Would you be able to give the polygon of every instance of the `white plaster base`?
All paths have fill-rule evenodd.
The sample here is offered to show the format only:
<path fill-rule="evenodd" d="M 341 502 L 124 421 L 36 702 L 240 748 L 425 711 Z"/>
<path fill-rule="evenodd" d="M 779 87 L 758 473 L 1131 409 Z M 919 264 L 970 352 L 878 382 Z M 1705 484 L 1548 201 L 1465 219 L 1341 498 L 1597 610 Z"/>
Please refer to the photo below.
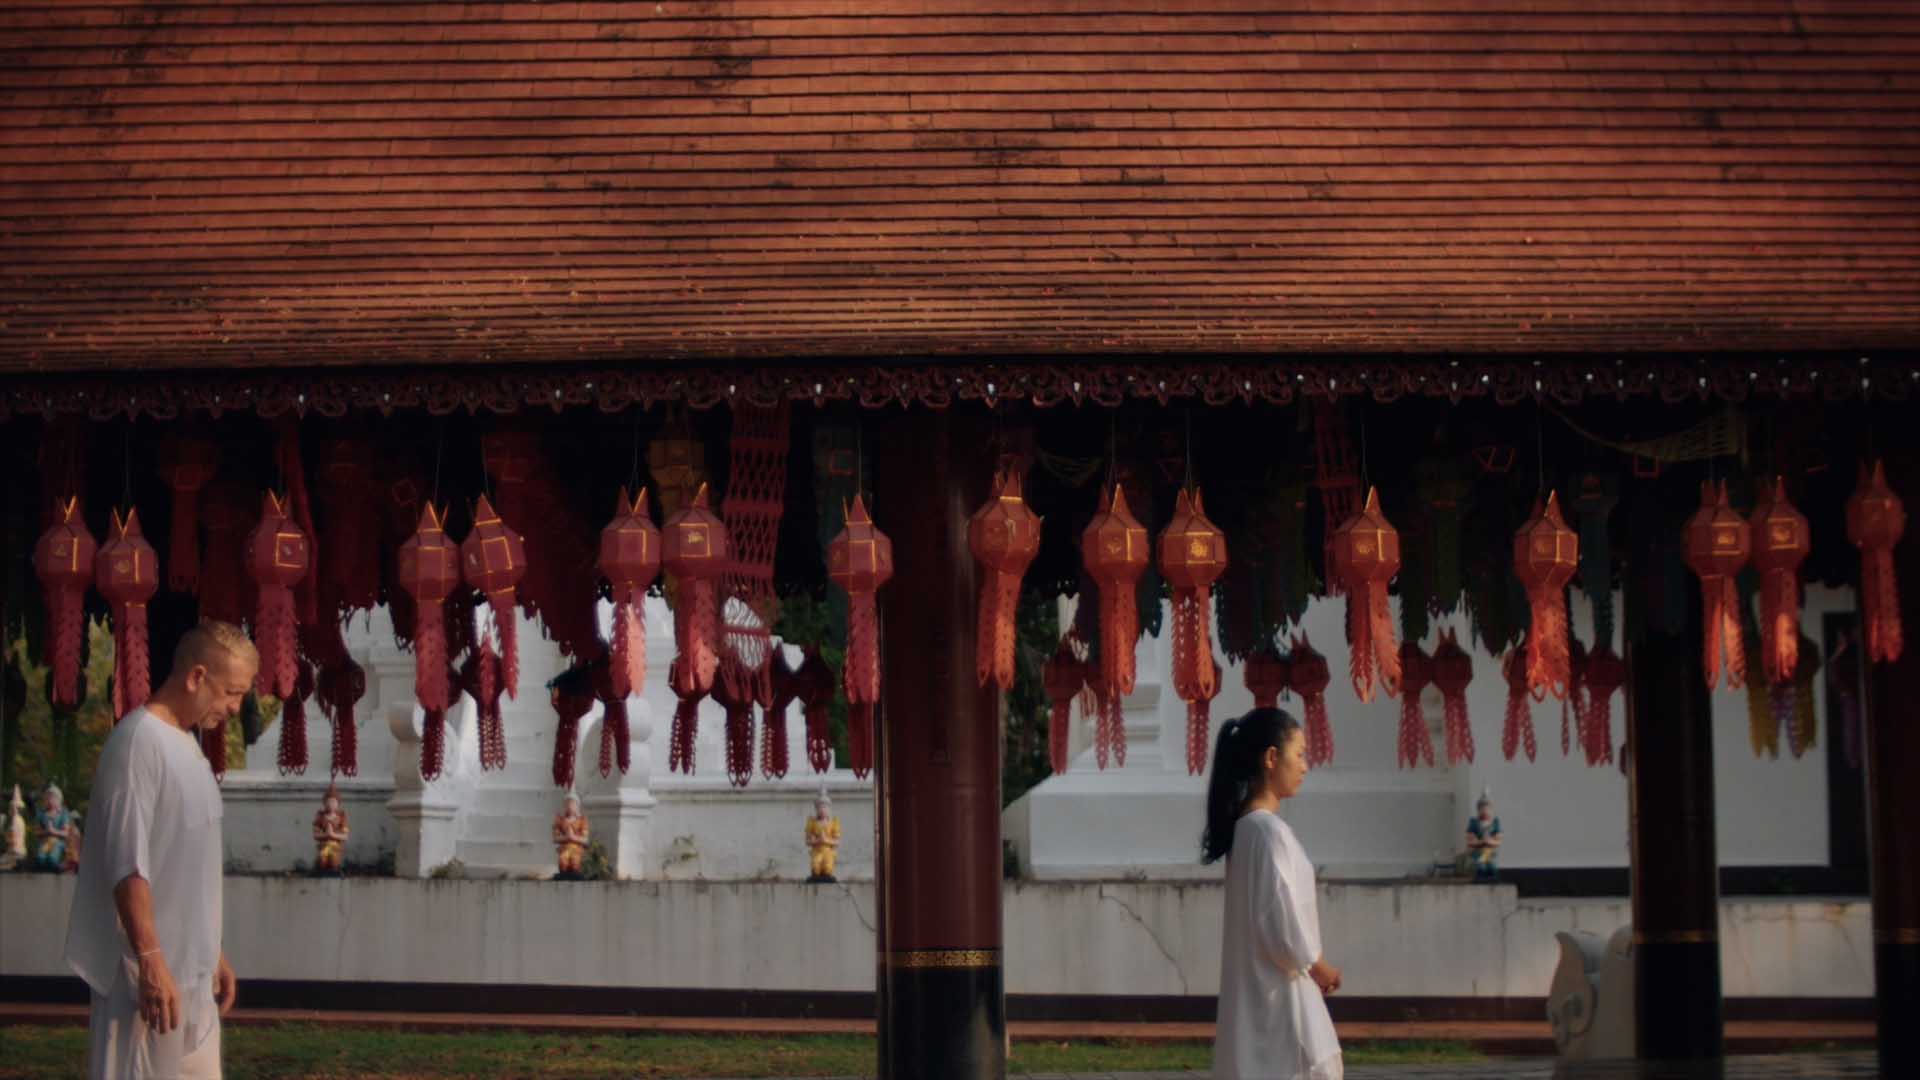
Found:
<path fill-rule="evenodd" d="M 871 992 L 874 985 L 874 895 L 872 883 L 654 881 L 577 883 L 489 880 L 320 879 L 232 876 L 225 881 L 225 947 L 243 979 Z M 1626 901 L 1519 900 L 1510 886 L 1335 884 L 1323 884 L 1319 895 L 1327 957 L 1344 969 L 1348 997 L 1545 997 L 1559 955 L 1554 932 L 1577 928 L 1607 936 L 1628 918 Z M 1006 989 L 1015 994 L 1208 996 L 1218 992 L 1222 888 L 1214 883 L 1029 883 L 1008 885 L 1004 905 Z M 1725 900 L 1721 920 L 1724 993 L 1733 997 L 1859 998 L 1873 993 L 1870 912 L 1865 901 Z M 0 976 L 65 975 L 61 958 L 73 877 L 6 873 L 0 883 Z"/>

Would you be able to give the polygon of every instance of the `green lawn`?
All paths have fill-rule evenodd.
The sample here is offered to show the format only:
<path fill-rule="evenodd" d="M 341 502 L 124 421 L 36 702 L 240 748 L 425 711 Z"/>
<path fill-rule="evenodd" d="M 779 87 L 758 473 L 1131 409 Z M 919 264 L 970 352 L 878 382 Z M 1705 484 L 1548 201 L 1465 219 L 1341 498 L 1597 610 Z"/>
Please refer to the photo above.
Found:
<path fill-rule="evenodd" d="M 350 1080 L 355 1077 L 424 1080 L 501 1076 L 588 1080 L 640 1077 L 781 1077 L 857 1075 L 873 1071 L 876 1049 L 870 1036 L 830 1036 L 733 1038 L 671 1035 L 538 1034 L 509 1031 L 473 1033 L 428 1033 L 291 1024 L 230 1028 L 225 1034 L 225 1073 L 229 1080 Z M 1014 1072 L 1083 1072 L 1190 1069 L 1204 1072 L 1210 1065 L 1210 1046 L 1198 1043 L 1034 1042 L 1014 1044 L 1011 1067 Z M 85 1029 L 74 1027 L 0 1026 L 0 1079 L 80 1077 L 85 1047 Z M 1460 1043 L 1359 1045 L 1348 1049 L 1349 1063 L 1472 1061 L 1479 1057 Z"/>

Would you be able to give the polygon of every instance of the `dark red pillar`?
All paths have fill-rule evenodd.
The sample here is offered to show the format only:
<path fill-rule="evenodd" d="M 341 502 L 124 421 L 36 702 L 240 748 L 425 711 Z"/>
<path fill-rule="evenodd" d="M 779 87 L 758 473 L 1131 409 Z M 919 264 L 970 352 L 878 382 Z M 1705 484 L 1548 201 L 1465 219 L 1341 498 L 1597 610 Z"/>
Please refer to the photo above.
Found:
<path fill-rule="evenodd" d="M 1630 837 L 1637 1055 L 1641 1060 L 1696 1064 L 1683 1075 L 1712 1075 L 1723 1054 L 1723 1007 L 1718 927 L 1718 885 L 1711 705 L 1702 666 L 1702 613 L 1697 580 L 1687 573 L 1684 605 L 1679 611 L 1657 610 L 1647 599 L 1660 590 L 1652 584 L 1673 571 L 1683 520 L 1699 503 L 1692 482 L 1664 481 L 1660 510 L 1646 504 L 1631 525 L 1633 544 L 1627 599 L 1640 610 L 1626 648 L 1629 667 Z"/>
<path fill-rule="evenodd" d="M 988 424 L 977 410 L 955 408 L 893 417 L 875 439 L 873 514 L 894 545 L 895 577 L 881 593 L 885 682 L 878 736 L 878 1003 L 881 1076 L 901 1080 L 1001 1078 L 1006 1074 L 1001 911 L 1000 740 L 996 694 L 977 686 L 974 642 L 975 576 L 965 537 L 969 515 L 985 499 L 992 466 Z"/>
<path fill-rule="evenodd" d="M 1871 667 L 1866 731 L 1877 1013 L 1880 1074 L 1887 1077 L 1920 1075 L 1920 841 L 1915 838 L 1920 815 L 1920 718 L 1913 703 L 1920 700 L 1920 589 L 1920 538 L 1914 524 L 1920 497 L 1920 448 L 1909 446 L 1886 457 L 1888 484 L 1907 504 L 1909 519 L 1908 533 L 1894 549 L 1895 574 L 1900 587 L 1905 646 L 1897 661 Z"/>

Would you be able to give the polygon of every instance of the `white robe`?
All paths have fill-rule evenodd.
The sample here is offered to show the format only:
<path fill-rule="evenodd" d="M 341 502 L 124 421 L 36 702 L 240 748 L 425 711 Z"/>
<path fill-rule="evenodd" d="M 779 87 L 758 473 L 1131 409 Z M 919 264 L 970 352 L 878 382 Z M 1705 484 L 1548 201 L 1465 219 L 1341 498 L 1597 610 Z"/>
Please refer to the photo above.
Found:
<path fill-rule="evenodd" d="M 222 900 L 222 799 L 196 738 L 141 708 L 119 721 L 102 749 L 92 787 L 88 832 L 78 873 L 65 953 L 68 964 L 91 988 L 93 996 L 91 1076 L 159 1077 L 191 1074 L 208 1057 L 208 1039 L 217 1076 L 219 1023 L 212 985 L 221 954 Z M 114 904 L 114 888 L 135 873 L 149 882 L 157 940 L 181 998 L 183 1024 L 165 1037 L 149 1030 L 135 1012 L 136 960 Z"/>
<path fill-rule="evenodd" d="M 1258 809 L 1244 815 L 1237 821 L 1226 874 L 1224 934 L 1213 1070 L 1215 1080 L 1341 1080 L 1344 1062 L 1324 998 L 1307 971 L 1322 955 L 1313 866 L 1288 825 L 1274 813 Z"/>

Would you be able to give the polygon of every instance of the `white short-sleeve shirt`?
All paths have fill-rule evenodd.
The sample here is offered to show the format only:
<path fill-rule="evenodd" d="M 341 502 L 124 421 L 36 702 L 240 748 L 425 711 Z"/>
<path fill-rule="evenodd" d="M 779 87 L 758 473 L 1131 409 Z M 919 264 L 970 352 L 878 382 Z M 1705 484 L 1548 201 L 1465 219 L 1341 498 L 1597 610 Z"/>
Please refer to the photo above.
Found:
<path fill-rule="evenodd" d="M 222 798 L 196 737 L 140 707 L 118 722 L 102 749 L 91 790 L 87 835 L 81 858 L 65 951 L 68 964 L 99 995 L 108 995 L 123 963 L 135 959 L 114 903 L 114 888 L 127 877 L 138 874 L 149 882 L 156 933 L 169 971 L 183 992 L 212 977 L 221 956 L 222 898 Z"/>

